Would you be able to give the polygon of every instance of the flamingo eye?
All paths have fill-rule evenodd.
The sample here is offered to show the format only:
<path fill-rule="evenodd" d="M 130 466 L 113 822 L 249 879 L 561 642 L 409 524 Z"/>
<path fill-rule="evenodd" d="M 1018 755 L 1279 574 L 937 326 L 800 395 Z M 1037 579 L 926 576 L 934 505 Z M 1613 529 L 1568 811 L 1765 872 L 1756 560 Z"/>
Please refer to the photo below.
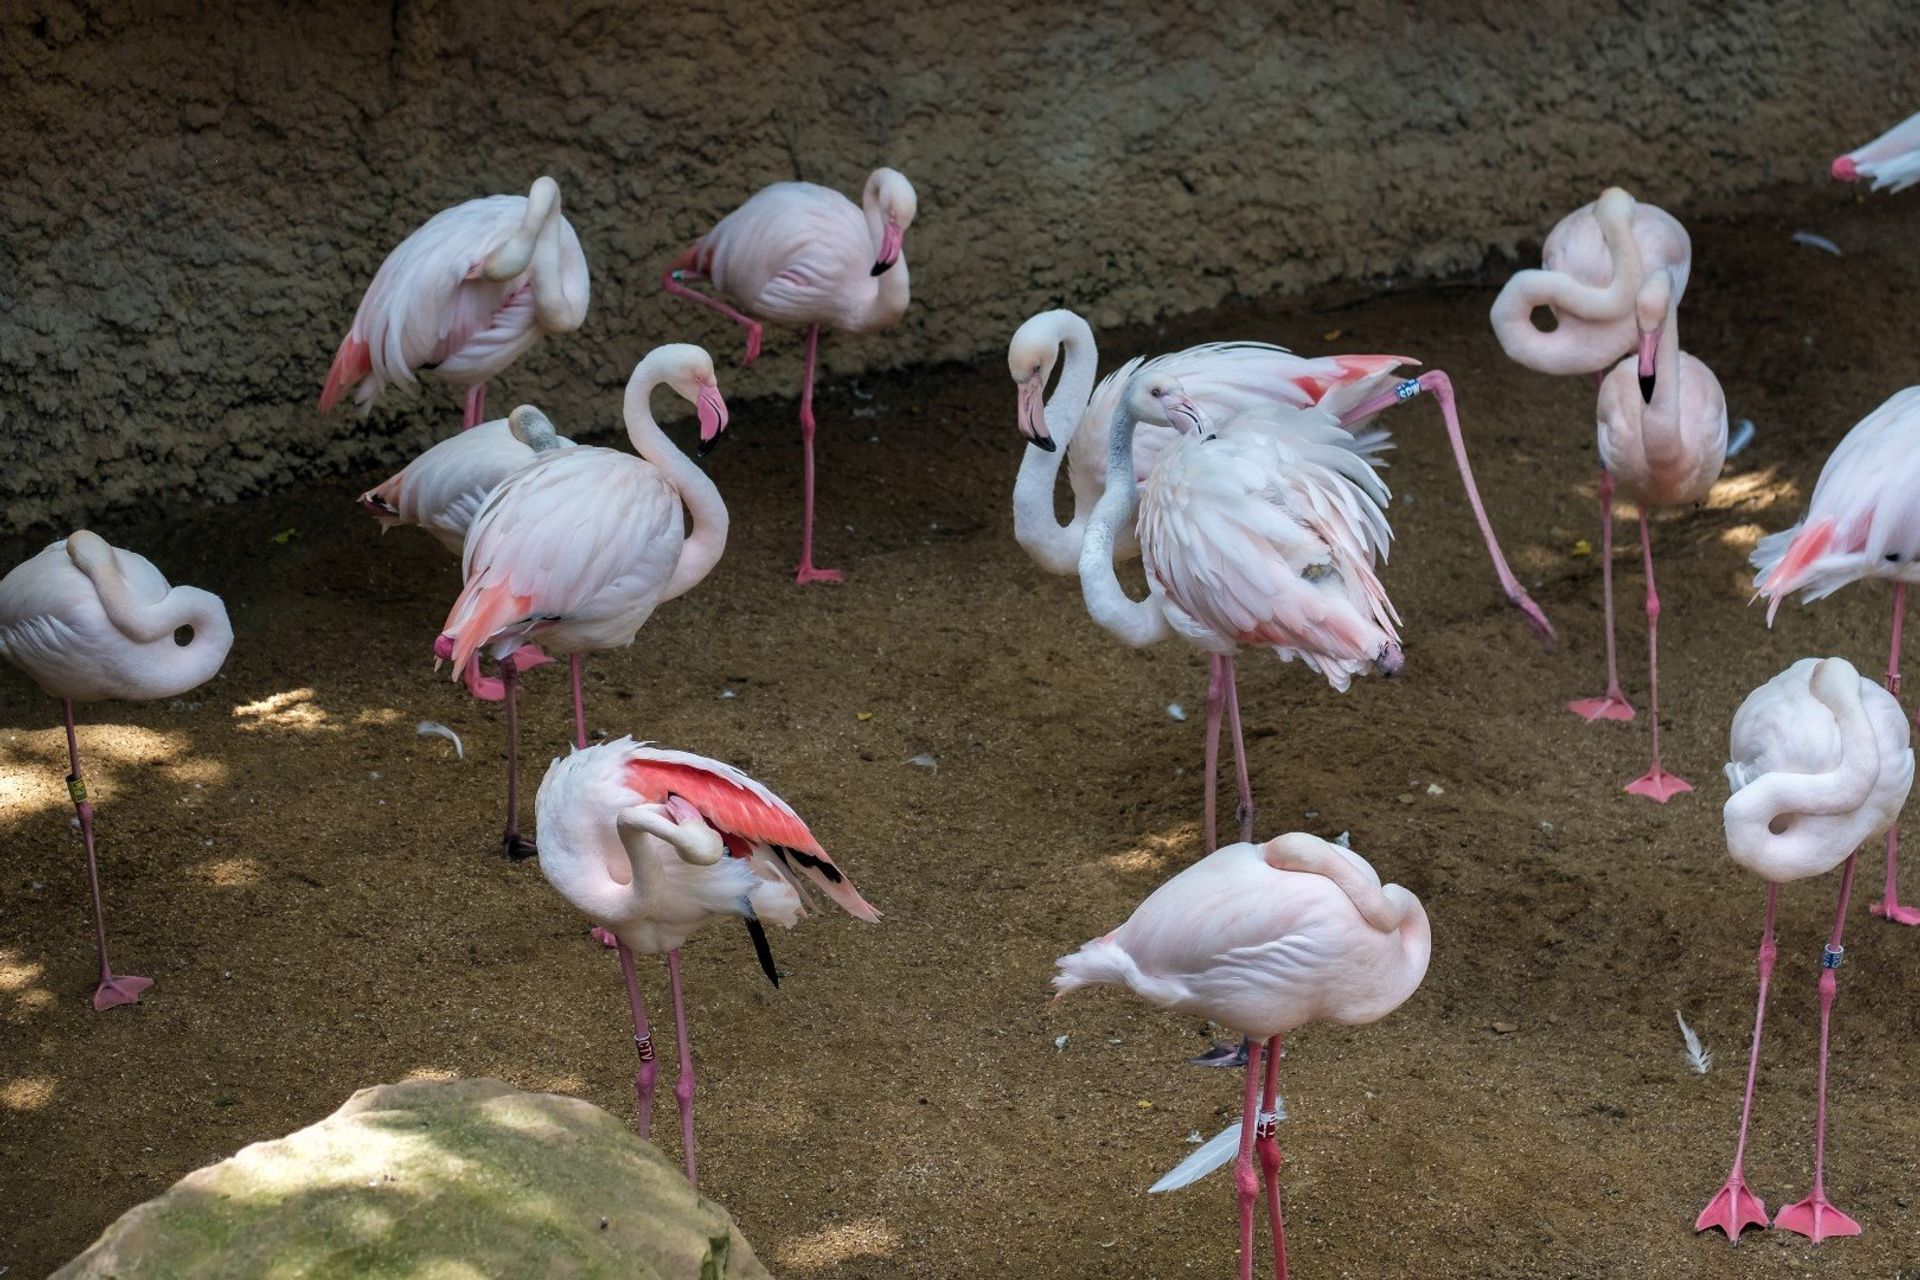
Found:
<path fill-rule="evenodd" d="M 1150 391 L 1151 396 L 1156 399 L 1159 399 L 1163 397 L 1163 389 L 1156 387 Z"/>

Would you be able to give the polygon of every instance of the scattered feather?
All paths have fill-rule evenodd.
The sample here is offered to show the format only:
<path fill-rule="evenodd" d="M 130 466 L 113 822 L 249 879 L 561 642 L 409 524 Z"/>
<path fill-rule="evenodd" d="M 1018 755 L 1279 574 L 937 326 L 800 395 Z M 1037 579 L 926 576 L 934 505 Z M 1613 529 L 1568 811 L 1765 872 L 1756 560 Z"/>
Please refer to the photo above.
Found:
<path fill-rule="evenodd" d="M 1168 703 L 1166 710 L 1168 717 L 1177 722 L 1184 722 L 1187 717 L 1183 706 L 1179 702 Z"/>
<path fill-rule="evenodd" d="M 1698 1036 L 1685 1021 L 1679 1010 L 1676 1009 L 1675 1014 L 1679 1028 L 1683 1036 L 1690 1065 L 1696 1074 L 1707 1074 L 1712 1063 L 1712 1053 L 1704 1049 Z"/>
<path fill-rule="evenodd" d="M 937 760 L 930 754 L 923 753 L 907 759 L 906 763 L 914 766 L 937 771 Z"/>
<path fill-rule="evenodd" d="M 1821 250 L 1833 256 L 1842 256 L 1840 248 L 1831 239 L 1803 230 L 1794 232 L 1792 239 L 1794 243 Z"/>
<path fill-rule="evenodd" d="M 1069 1035 L 1063 1034 L 1055 1038 L 1053 1043 L 1057 1051 L 1063 1051 L 1067 1045 L 1069 1040 Z"/>
<path fill-rule="evenodd" d="M 1737 421 L 1727 447 L 1725 457 L 1732 458 L 1750 445 L 1756 435 L 1756 427 L 1752 420 L 1743 418 Z"/>
<path fill-rule="evenodd" d="M 437 722 L 423 721 L 416 726 L 416 735 L 421 736 L 436 736 L 444 738 L 452 743 L 458 760 L 464 761 L 464 746 L 458 734 L 448 726 Z"/>
<path fill-rule="evenodd" d="M 1430 796 L 1439 796 L 1445 794 L 1444 789 L 1437 784 L 1430 782 L 1426 788 L 1426 794 Z"/>
<path fill-rule="evenodd" d="M 731 700 L 737 697 L 736 692 L 730 688 L 724 688 L 720 694 L 720 698 L 724 700 Z"/>
<path fill-rule="evenodd" d="M 1343 830 L 1334 838 L 1332 842 L 1342 848 L 1351 849 L 1351 838 L 1350 831 Z"/>
<path fill-rule="evenodd" d="M 1191 1145 L 1201 1145 L 1205 1140 L 1200 1132 L 1197 1130 L 1191 1130 L 1186 1140 Z"/>

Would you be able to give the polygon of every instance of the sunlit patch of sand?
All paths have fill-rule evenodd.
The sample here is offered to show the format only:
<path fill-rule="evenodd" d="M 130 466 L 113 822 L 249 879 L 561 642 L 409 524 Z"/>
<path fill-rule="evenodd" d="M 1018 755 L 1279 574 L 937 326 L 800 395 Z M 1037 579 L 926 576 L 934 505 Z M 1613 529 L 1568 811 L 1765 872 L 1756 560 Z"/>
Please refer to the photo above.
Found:
<path fill-rule="evenodd" d="M 352 721 L 356 726 L 369 727 L 389 726 L 400 723 L 408 719 L 406 712 L 393 708 L 367 708 L 357 713 Z"/>
<path fill-rule="evenodd" d="M 1757 543 L 1768 531 L 1756 524 L 1741 524 L 1730 528 L 1722 532 L 1719 537 L 1722 544 L 1743 554 L 1750 553 Z"/>
<path fill-rule="evenodd" d="M 1120 872 L 1130 874 L 1156 872 L 1165 868 L 1171 859 L 1185 843 L 1192 839 L 1194 834 L 1189 827 L 1170 832 L 1147 836 L 1143 843 L 1131 849 L 1101 859 L 1103 865 Z"/>
<path fill-rule="evenodd" d="M 17 1112 L 40 1110 L 52 1101 L 56 1091 L 55 1081 L 49 1076 L 22 1076 L 0 1083 L 0 1107 Z"/>
<path fill-rule="evenodd" d="M 788 1242 L 780 1248 L 778 1258 L 783 1267 L 801 1271 L 815 1271 L 845 1264 L 857 1258 L 883 1258 L 891 1256 L 900 1244 L 899 1238 L 881 1217 L 866 1217 L 844 1223 L 834 1224 Z"/>
<path fill-rule="evenodd" d="M 451 1082 L 461 1078 L 459 1073 L 450 1069 L 426 1066 L 417 1066 L 409 1071 L 402 1079 L 409 1081 L 426 1080 L 441 1082 Z"/>
<path fill-rule="evenodd" d="M 17 951 L 10 949 L 0 949 L 0 992 L 14 992 L 21 991 L 38 981 L 44 973 L 44 966 L 37 962 L 28 960 Z"/>
<path fill-rule="evenodd" d="M 1797 483 L 1779 478 L 1772 467 L 1762 471 L 1741 473 L 1723 478 L 1714 484 L 1704 504 L 1708 510 L 1766 511 L 1783 506 L 1791 507 L 1799 503 L 1802 493 Z"/>
<path fill-rule="evenodd" d="M 309 687 L 276 693 L 252 703 L 235 706 L 232 711 L 240 729 L 250 731 L 264 729 L 291 730 L 305 732 L 336 732 L 342 727 L 333 722 L 329 714 L 314 701 L 315 691 Z"/>
<path fill-rule="evenodd" d="M 258 883 L 263 875 L 263 869 L 256 860 L 248 858 L 221 858 L 199 863 L 192 868 L 192 873 L 208 884 L 220 888 L 239 888 Z"/>

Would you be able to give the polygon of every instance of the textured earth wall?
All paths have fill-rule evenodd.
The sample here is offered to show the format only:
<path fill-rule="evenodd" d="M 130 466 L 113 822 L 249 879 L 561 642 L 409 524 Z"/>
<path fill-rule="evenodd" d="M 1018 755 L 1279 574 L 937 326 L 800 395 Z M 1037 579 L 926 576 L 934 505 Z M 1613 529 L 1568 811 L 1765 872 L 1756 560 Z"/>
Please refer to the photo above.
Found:
<path fill-rule="evenodd" d="M 313 477 L 397 462 L 453 424 L 458 402 L 446 387 L 378 408 L 370 421 L 316 415 L 314 395 L 361 292 L 387 250 L 432 211 L 476 194 L 522 190 L 543 170 L 558 178 L 595 274 L 592 312 L 579 334 L 539 348 L 495 388 L 494 411 L 533 399 L 578 433 L 614 425 L 619 383 L 653 342 L 690 337 L 735 356 L 739 340 L 713 315 L 661 297 L 655 279 L 671 254 L 758 185 L 796 176 L 854 190 L 877 162 L 902 168 L 918 186 L 921 213 L 907 240 L 916 304 L 894 333 L 825 344 L 829 371 L 996 355 L 1021 316 L 1065 302 L 1103 326 L 1346 278 L 1458 274 L 1539 237 L 1558 215 L 1614 180 L 1678 212 L 1783 182 L 1817 182 L 1828 158 L 1909 112 L 1920 8 L 1884 0 L 1841 6 L 1771 0 L 1719 5 L 1415 4 L 998 6 L 877 0 L 760 0 L 735 4 L 393 0 L 392 4 L 7 3 L 0 5 L 0 478 L 7 532 L 70 526 L 130 504 L 203 505 Z M 722 377 L 731 397 L 794 387 L 798 343 L 775 332 L 760 367 Z"/>

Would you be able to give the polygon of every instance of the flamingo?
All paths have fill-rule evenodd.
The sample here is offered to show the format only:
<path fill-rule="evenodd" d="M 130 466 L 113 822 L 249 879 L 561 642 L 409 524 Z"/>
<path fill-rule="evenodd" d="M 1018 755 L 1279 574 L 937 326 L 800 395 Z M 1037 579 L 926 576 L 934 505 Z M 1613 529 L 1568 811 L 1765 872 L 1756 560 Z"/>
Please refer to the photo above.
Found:
<path fill-rule="evenodd" d="M 633 1017 L 638 1068 L 635 1079 L 639 1134 L 649 1137 L 657 1063 L 632 952 L 666 953 L 680 1068 L 676 1084 L 686 1176 L 697 1187 L 693 1103 L 695 1080 L 682 985 L 680 947 L 702 925 L 722 917 L 744 918 L 763 971 L 779 985 L 763 926 L 769 921 L 788 929 L 807 911 L 800 885 L 802 875 L 850 915 L 871 923 L 880 918 L 788 804 L 760 783 L 726 763 L 625 738 L 592 747 L 580 747 L 553 762 L 536 795 L 540 868 L 555 890 L 614 937 Z"/>
<path fill-rule="evenodd" d="M 1661 335 L 1637 325 L 1639 293 L 1650 276 L 1665 271 L 1669 313 L 1679 305 L 1690 275 L 1691 243 L 1684 227 L 1666 211 L 1638 201 L 1620 188 L 1608 188 L 1596 201 L 1563 218 L 1544 241 L 1542 269 L 1518 271 L 1495 299 L 1490 316 L 1496 337 L 1509 357 L 1528 368 L 1556 375 L 1593 374 L 1596 384 L 1623 357 L 1637 348 L 1639 375 L 1651 378 Z M 1587 720 L 1632 720 L 1635 713 L 1619 686 L 1614 625 L 1612 574 L 1614 476 L 1602 462 L 1598 486 L 1601 519 L 1603 588 L 1608 688 L 1603 696 L 1572 701 L 1567 707 Z M 1556 327 L 1544 333 L 1533 324 L 1532 313 L 1542 306 L 1552 312 Z"/>
<path fill-rule="evenodd" d="M 488 496 L 497 485 L 551 449 L 573 447 L 573 441 L 559 435 L 546 415 L 532 405 L 521 405 L 505 419 L 489 422 L 438 442 L 389 479 L 360 497 L 360 504 L 386 528 L 419 525 L 456 556 L 462 554 L 467 530 Z M 502 681 L 480 677 L 477 662 L 461 673 L 469 692 L 477 698 L 497 702 L 505 696 Z M 520 673 L 547 660 L 535 646 L 527 646 L 510 658 Z"/>
<path fill-rule="evenodd" d="M 868 177 L 859 207 L 833 189 L 802 182 L 779 182 L 763 188 L 683 251 L 661 278 L 665 291 L 710 307 L 747 330 L 743 368 L 760 356 L 762 321 L 807 325 L 806 364 L 799 414 L 803 443 L 803 534 L 796 583 L 841 583 L 843 572 L 813 565 L 814 477 L 812 398 L 821 326 L 866 335 L 897 324 L 909 305 L 910 289 L 902 241 L 918 210 L 915 189 L 899 171 L 880 167 Z M 734 299 L 745 312 L 688 287 L 684 282 L 710 280 L 719 292 Z"/>
<path fill-rule="evenodd" d="M 1383 884 L 1369 862 L 1352 851 L 1298 831 L 1257 846 L 1247 841 L 1220 848 L 1159 886 L 1120 927 L 1057 960 L 1056 999 L 1087 985 L 1117 985 L 1162 1008 L 1205 1017 L 1242 1032 L 1250 1040 L 1236 1166 L 1242 1280 L 1253 1275 L 1253 1204 L 1259 1193 L 1252 1156 L 1258 1147 L 1279 1280 L 1288 1274 L 1277 1174 L 1282 1159 L 1275 1137 L 1278 1066 L 1285 1034 L 1316 1019 L 1350 1025 L 1377 1022 L 1405 1002 L 1419 986 L 1428 967 L 1431 945 L 1430 923 L 1417 897 L 1399 884 Z M 1175 1172 L 1189 1182 L 1225 1161 L 1224 1153 L 1200 1167 L 1186 1166 Z M 1160 1187 L 1185 1185 L 1172 1175 Z"/>
<path fill-rule="evenodd" d="M 1780 1209 L 1772 1225 L 1819 1240 L 1829 1236 L 1859 1234 L 1860 1225 L 1828 1200 L 1824 1187 L 1827 1075 L 1830 1017 L 1843 955 L 1842 936 L 1859 846 L 1896 822 L 1913 782 L 1914 759 L 1904 714 L 1895 696 L 1865 679 L 1844 658 L 1799 660 L 1749 695 L 1734 716 L 1727 776 L 1733 791 L 1723 810 L 1728 850 L 1735 861 L 1768 881 L 1764 927 L 1758 953 L 1759 983 L 1754 1031 L 1737 1145 L 1729 1178 L 1696 1219 L 1696 1232 L 1719 1227 L 1734 1241 L 1747 1225 L 1767 1226 L 1768 1210 L 1743 1179 L 1743 1161 L 1757 1072 L 1768 988 L 1776 953 L 1774 926 L 1780 884 L 1843 868 L 1831 938 L 1824 948 L 1819 983 L 1820 1025 L 1814 1185 L 1808 1197 Z"/>
<path fill-rule="evenodd" d="M 318 405 L 326 413 L 351 389 L 364 416 L 391 382 L 413 385 L 420 369 L 465 389 L 464 429 L 483 423 L 486 385 L 545 334 L 571 333 L 583 323 L 591 294 L 588 267 L 575 232 L 562 213 L 559 187 L 551 177 L 541 176 L 526 196 L 500 195 L 471 200 L 437 213 L 391 252 L 377 272 L 332 363 Z"/>
<path fill-rule="evenodd" d="M 1206 418 L 1220 423 L 1265 406 L 1323 409 L 1351 431 L 1361 431 L 1383 409 L 1429 392 L 1439 401 L 1469 501 L 1505 595 L 1545 643 L 1553 641 L 1553 627 L 1511 574 L 1477 492 L 1460 429 L 1450 378 L 1438 370 L 1410 378 L 1395 375 L 1407 357 L 1377 355 L 1297 356 L 1283 348 L 1256 342 L 1209 343 L 1149 359 L 1135 358 L 1094 385 L 1098 356 L 1090 325 L 1073 311 L 1057 310 L 1034 315 L 1015 332 L 1008 349 L 1009 371 L 1019 388 L 1019 425 L 1032 447 L 1023 458 L 1014 493 L 1015 537 L 1045 571 L 1060 574 L 1076 573 L 1084 526 L 1106 483 L 1107 427 L 1127 379 L 1143 370 L 1178 379 Z M 1151 422 L 1135 435 L 1135 480 L 1143 481 L 1176 433 Z M 1073 498 L 1074 517 L 1063 527 L 1053 512 L 1053 493 L 1062 459 L 1056 451 L 1064 451 Z M 1115 554 L 1127 559 L 1138 553 L 1137 531 L 1125 527 L 1116 535 Z M 1057 362 L 1062 375 L 1052 397 L 1042 397 Z"/>
<path fill-rule="evenodd" d="M 1108 482 L 1086 525 L 1079 564 L 1083 599 L 1094 621 L 1129 647 L 1143 647 L 1177 634 L 1210 653 L 1209 721 L 1205 761 L 1205 840 L 1214 848 L 1220 706 L 1224 707 L 1234 741 L 1241 839 L 1251 839 L 1253 803 L 1234 674 L 1234 653 L 1243 643 L 1269 647 L 1285 661 L 1298 659 L 1343 693 L 1354 677 L 1374 670 L 1392 676 L 1401 666 L 1396 614 L 1374 570 L 1392 535 L 1384 513 L 1389 494 L 1374 469 L 1383 434 L 1351 435 L 1323 411 L 1268 405 L 1213 431 L 1180 382 L 1164 373 L 1137 371 L 1126 383 L 1110 425 Z M 1137 498 L 1139 543 L 1150 591 L 1145 602 L 1128 598 L 1116 575 L 1112 549 L 1120 530 L 1134 527 L 1133 437 L 1139 421 L 1181 425 L 1185 433 L 1167 446 Z"/>
<path fill-rule="evenodd" d="M 1835 159 L 1831 166 L 1831 175 L 1836 181 L 1850 182 L 1871 178 L 1873 190 L 1901 191 L 1920 181 L 1920 114 L 1916 114 L 1896 125 L 1872 141 Z"/>
<path fill-rule="evenodd" d="M 1728 425 L 1724 392 L 1712 371 L 1694 356 L 1680 351 L 1670 272 L 1664 269 L 1649 274 L 1636 299 L 1637 323 L 1642 334 L 1655 336 L 1657 345 L 1652 378 L 1644 377 L 1637 357 L 1625 357 L 1602 380 L 1597 401 L 1598 451 L 1604 471 L 1616 480 L 1621 495 L 1638 506 L 1644 567 L 1648 629 L 1652 763 L 1648 773 L 1626 785 L 1627 792 L 1663 803 L 1693 786 L 1663 768 L 1660 756 L 1657 629 L 1661 608 L 1655 585 L 1649 515 L 1654 506 L 1693 504 L 1705 497 L 1720 474 L 1727 453 Z"/>
<path fill-rule="evenodd" d="M 97 534 L 81 529 L 13 568 L 0 582 L 0 653 L 22 669 L 50 696 L 61 699 L 71 769 L 66 783 L 81 826 L 100 967 L 92 1004 L 97 1011 L 135 1002 L 153 982 L 145 977 L 112 972 L 93 832 L 93 816 L 78 752 L 74 702 L 107 699 L 147 699 L 179 696 L 208 681 L 220 670 L 232 643 L 232 629 L 220 598 L 194 587 L 173 587 L 150 561 L 135 552 L 113 547 Z"/>
<path fill-rule="evenodd" d="M 1797 592 L 1804 603 L 1820 599 L 1854 582 L 1880 578 L 1893 582 L 1891 639 L 1885 685 L 1897 700 L 1901 690 L 1900 653 L 1906 586 L 1920 578 L 1920 425 L 1920 385 L 1899 391 L 1850 430 L 1831 454 L 1815 485 L 1805 517 L 1793 528 L 1762 538 L 1751 555 L 1757 595 L 1767 598 L 1769 627 L 1783 598 Z M 1898 828 L 1887 831 L 1884 898 L 1870 906 L 1873 914 L 1902 925 L 1920 925 L 1920 908 L 1899 904 L 1897 888 Z"/>
<path fill-rule="evenodd" d="M 656 348 L 636 365 L 625 392 L 624 418 L 638 457 L 613 449 L 583 446 L 550 451 L 499 484 L 474 520 L 463 548 L 464 588 L 450 611 L 434 653 L 452 660 L 456 678 L 485 646 L 501 664 L 508 738 L 507 821 L 501 844 L 507 857 L 520 861 L 537 851 L 517 830 L 517 651 L 533 643 L 569 657 L 576 747 L 587 743 L 581 677 L 583 654 L 629 645 L 658 604 L 681 595 L 705 578 L 724 552 L 728 528 L 727 508 L 712 480 L 668 439 L 651 414 L 650 397 L 665 384 L 697 408 L 702 453 L 714 442 L 729 420 L 709 355 L 696 345 L 670 344 Z"/>

